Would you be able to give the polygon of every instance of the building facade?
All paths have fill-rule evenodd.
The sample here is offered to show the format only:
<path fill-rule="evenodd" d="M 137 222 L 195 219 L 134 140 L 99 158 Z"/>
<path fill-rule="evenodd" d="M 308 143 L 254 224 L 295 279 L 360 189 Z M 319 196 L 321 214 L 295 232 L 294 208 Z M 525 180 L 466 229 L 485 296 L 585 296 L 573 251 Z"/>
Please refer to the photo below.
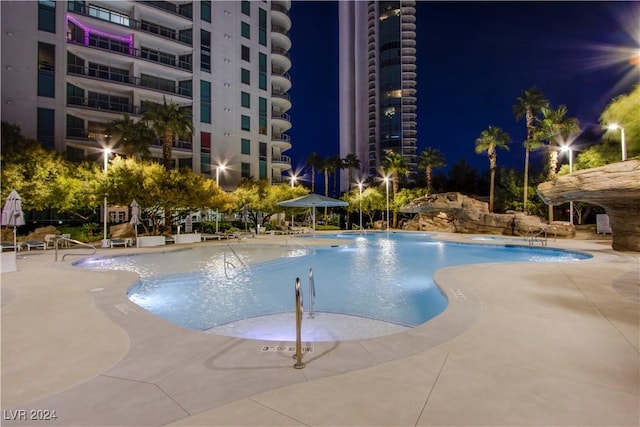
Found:
<path fill-rule="evenodd" d="M 116 143 L 105 131 L 109 122 L 128 116 L 135 121 L 141 118 L 147 101 L 172 103 L 189 110 L 192 116 L 194 133 L 173 142 L 172 156 L 175 167 L 188 167 L 215 180 L 218 165 L 226 165 L 219 175 L 220 186 L 232 190 L 244 178 L 267 179 L 274 183 L 283 182 L 282 174 L 291 168 L 290 158 L 284 154 L 292 145 L 286 131 L 292 127 L 287 111 L 292 107 L 288 92 L 291 87 L 289 50 L 291 46 L 289 8 L 290 0 L 251 1 L 62 1 L 0 1 L 2 76 L 2 120 L 20 126 L 23 134 L 65 154 L 69 160 L 98 157 L 105 146 Z M 154 158 L 162 158 L 161 141 L 152 141 L 151 152 Z"/>
<path fill-rule="evenodd" d="M 340 153 L 342 158 L 351 153 L 356 154 L 361 164 L 361 174 L 373 176 L 378 175 L 387 150 L 392 150 L 402 155 L 411 171 L 410 180 L 414 179 L 417 172 L 416 87 L 415 1 L 403 0 L 399 1 L 386 1 L 340 2 L 339 9 L 340 52 L 339 56 L 340 78 Z M 341 190 L 348 190 L 353 184 L 342 179 Z"/>

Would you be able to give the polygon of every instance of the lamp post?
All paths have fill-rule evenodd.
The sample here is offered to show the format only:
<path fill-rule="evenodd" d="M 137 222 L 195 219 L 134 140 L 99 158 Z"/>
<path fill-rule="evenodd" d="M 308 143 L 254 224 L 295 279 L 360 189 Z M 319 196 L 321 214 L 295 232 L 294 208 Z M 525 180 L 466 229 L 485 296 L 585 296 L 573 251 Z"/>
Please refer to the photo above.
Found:
<path fill-rule="evenodd" d="M 103 220 L 103 233 L 102 248 L 106 248 L 109 247 L 109 241 L 107 237 L 108 212 L 108 203 L 106 193 L 103 201 L 104 205 Z M 104 173 L 106 179 L 108 167 L 108 158 L 111 151 L 108 147 L 103 150 L 104 164 Z"/>
<path fill-rule="evenodd" d="M 223 164 L 216 166 L 216 185 L 219 186 L 219 174 L 220 170 L 224 171 L 227 167 Z M 219 211 L 217 207 L 216 209 L 216 233 L 220 232 L 219 231 Z"/>
<path fill-rule="evenodd" d="M 362 218 L 362 192 L 363 184 L 362 182 L 358 182 L 359 194 L 359 227 L 362 234 L 363 229 Z"/>
<path fill-rule="evenodd" d="M 389 221 L 390 223 L 389 216 L 389 177 L 385 176 L 384 179 L 386 186 L 386 230 L 389 231 Z"/>
<path fill-rule="evenodd" d="M 291 188 L 294 188 L 296 180 L 297 180 L 297 176 L 295 175 L 291 175 Z"/>
<path fill-rule="evenodd" d="M 573 151 L 571 147 L 567 145 L 565 145 L 560 149 L 564 152 L 568 152 L 569 154 L 569 170 L 570 168 L 569 174 L 571 175 L 572 174 L 573 162 L 572 157 L 573 159 L 572 151 Z M 570 224 L 573 225 L 574 223 L 573 216 L 574 218 L 574 209 L 573 200 L 571 200 L 570 203 Z"/>
<path fill-rule="evenodd" d="M 622 157 L 622 161 L 626 161 L 627 159 L 626 147 L 625 136 L 625 131 L 623 127 L 616 123 L 614 123 L 608 126 L 609 131 L 610 130 L 618 130 L 618 128 L 621 132 L 621 145 Z"/>

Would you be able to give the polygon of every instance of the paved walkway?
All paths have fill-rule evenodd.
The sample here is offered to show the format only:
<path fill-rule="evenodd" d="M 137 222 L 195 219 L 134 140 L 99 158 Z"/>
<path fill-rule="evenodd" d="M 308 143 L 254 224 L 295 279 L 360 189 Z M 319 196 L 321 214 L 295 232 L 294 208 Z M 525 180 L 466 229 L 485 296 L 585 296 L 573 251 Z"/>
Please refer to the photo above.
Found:
<path fill-rule="evenodd" d="M 364 340 L 311 343 L 314 352 L 304 355 L 305 369 L 294 369 L 291 351 L 262 351 L 274 342 L 229 337 L 186 330 L 149 314 L 126 299 L 125 291 L 137 279 L 133 273 L 82 270 L 71 266 L 69 261 L 55 263 L 52 251 L 30 251 L 17 260 L 18 272 L 2 274 L 2 425 L 127 426 L 149 425 L 218 426 L 412 426 L 435 425 L 638 426 L 640 422 L 640 307 L 638 293 L 640 282 L 640 254 L 612 252 L 607 241 L 557 241 L 549 246 L 589 251 L 594 258 L 578 262 L 547 264 L 491 264 L 450 267 L 437 271 L 435 279 L 450 299 L 449 307 L 435 319 L 409 331 Z M 128 253 L 139 249 L 100 249 L 99 254 Z M 259 241 L 281 244 L 284 238 L 270 236 Z M 446 239 L 470 241 L 470 236 L 442 235 Z M 51 414 L 55 410 L 55 420 L 37 421 Z"/>

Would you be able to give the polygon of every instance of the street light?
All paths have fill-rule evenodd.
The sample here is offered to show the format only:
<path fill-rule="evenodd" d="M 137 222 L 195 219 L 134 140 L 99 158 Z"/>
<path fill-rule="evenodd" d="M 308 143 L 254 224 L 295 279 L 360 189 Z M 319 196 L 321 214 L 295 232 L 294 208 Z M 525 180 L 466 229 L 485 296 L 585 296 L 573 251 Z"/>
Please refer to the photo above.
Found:
<path fill-rule="evenodd" d="M 108 203 L 106 193 L 104 197 L 103 228 L 103 233 L 102 248 L 105 248 L 109 247 L 109 241 L 107 238 L 108 209 Z M 111 151 L 108 147 L 103 150 L 104 164 L 104 170 L 105 178 L 107 175 L 108 163 L 108 159 Z"/>
<path fill-rule="evenodd" d="M 614 123 L 608 126 L 608 130 L 618 130 L 618 128 L 621 132 L 621 143 L 622 157 L 622 161 L 626 161 L 627 159 L 626 147 L 625 138 L 625 132 L 623 127 L 616 123 Z"/>
<path fill-rule="evenodd" d="M 222 169 L 223 172 L 226 168 L 225 164 L 221 164 L 216 167 L 216 184 L 219 188 L 219 173 Z M 216 209 L 216 233 L 220 232 L 219 231 L 219 211 L 217 207 Z"/>
<path fill-rule="evenodd" d="M 362 234 L 363 229 L 362 218 L 362 194 L 363 184 L 362 182 L 358 182 L 359 194 L 359 227 Z"/>
<path fill-rule="evenodd" d="M 561 151 L 570 153 L 569 154 L 569 170 L 570 168 L 569 174 L 571 175 L 572 174 L 573 164 L 573 160 L 572 149 L 569 145 L 565 145 L 561 147 Z M 570 224 L 573 225 L 574 208 L 573 201 L 570 201 Z"/>
<path fill-rule="evenodd" d="M 291 184 L 292 189 L 295 185 L 297 178 L 297 176 L 295 175 L 292 175 L 290 176 Z"/>
<path fill-rule="evenodd" d="M 386 222 L 387 222 L 386 226 L 386 230 L 389 231 L 389 221 L 390 223 L 389 216 L 389 177 L 385 176 L 384 179 L 386 186 Z"/>

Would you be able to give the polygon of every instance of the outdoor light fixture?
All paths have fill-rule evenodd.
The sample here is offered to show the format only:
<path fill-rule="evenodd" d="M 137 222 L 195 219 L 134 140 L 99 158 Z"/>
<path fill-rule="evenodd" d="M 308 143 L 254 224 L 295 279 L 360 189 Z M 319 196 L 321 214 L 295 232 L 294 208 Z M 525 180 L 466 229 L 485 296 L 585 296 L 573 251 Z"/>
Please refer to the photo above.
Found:
<path fill-rule="evenodd" d="M 291 187 L 293 188 L 295 185 L 297 178 L 297 176 L 296 175 L 292 175 L 290 176 L 291 182 Z"/>
<path fill-rule="evenodd" d="M 226 169 L 226 165 L 225 164 L 221 164 L 216 167 L 216 185 L 219 186 L 219 173 L 220 171 L 224 171 Z M 219 210 L 217 208 L 216 211 L 216 233 L 218 233 L 219 229 L 219 217 L 218 219 L 219 214 Z"/>
<path fill-rule="evenodd" d="M 109 241 L 107 237 L 108 210 L 108 203 L 106 193 L 104 197 L 103 228 L 103 233 L 102 248 L 106 248 L 109 247 Z M 108 147 L 103 150 L 104 164 L 104 174 L 106 179 L 108 167 L 108 159 L 111 151 Z"/>
<path fill-rule="evenodd" d="M 562 152 L 568 152 L 569 154 L 569 172 L 570 176 L 572 174 L 573 164 L 573 157 L 572 152 L 573 152 L 572 148 L 568 145 L 564 145 L 560 148 Z M 570 224 L 573 225 L 574 223 L 573 219 L 574 213 L 574 208 L 573 201 L 570 201 Z"/>
<path fill-rule="evenodd" d="M 357 183 L 359 190 L 359 227 L 362 234 L 363 229 L 362 218 L 362 196 L 363 184 L 361 181 Z"/>
<path fill-rule="evenodd" d="M 609 130 L 618 130 L 618 128 L 621 132 L 621 143 L 622 157 L 622 161 L 626 161 L 627 159 L 626 147 L 625 138 L 625 132 L 623 127 L 616 123 L 612 123 L 614 124 L 610 124 L 607 128 Z"/>

